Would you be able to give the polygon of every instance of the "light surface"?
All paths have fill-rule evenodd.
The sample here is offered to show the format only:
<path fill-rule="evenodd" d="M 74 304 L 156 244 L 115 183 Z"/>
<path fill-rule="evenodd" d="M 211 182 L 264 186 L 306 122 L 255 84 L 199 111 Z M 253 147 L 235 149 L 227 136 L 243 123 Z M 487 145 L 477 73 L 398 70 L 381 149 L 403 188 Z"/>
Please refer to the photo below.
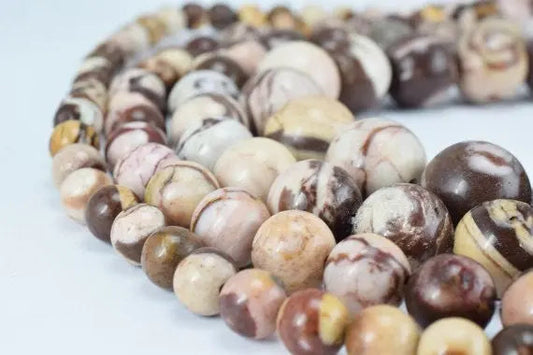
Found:
<path fill-rule="evenodd" d="M 274 340 L 259 342 L 249 341 L 234 334 L 218 318 L 201 318 L 190 314 L 178 303 L 173 294 L 159 289 L 151 284 L 140 269 L 131 266 L 115 254 L 112 248 L 92 237 L 86 228 L 68 219 L 60 207 L 58 191 L 54 188 L 51 177 L 51 162 L 47 146 L 54 113 L 83 55 L 114 29 L 142 12 L 157 8 L 157 1 L 125 0 L 120 1 L 26 0 L 0 0 L 0 28 L 2 35 L 0 70 L 1 133 L 0 148 L 2 198 L 0 213 L 0 354 L 265 354 L 286 353 L 280 343 Z M 457 106 L 439 109 L 408 112 L 383 113 L 384 117 L 399 120 L 415 132 L 422 141 L 430 158 L 447 146 L 461 140 L 480 139 L 496 143 L 508 149 L 519 158 L 531 177 L 533 173 L 532 134 L 533 104 L 525 102 L 479 107 Z M 413 5 L 420 1 L 383 1 L 388 8 Z M 492 336 L 498 329 L 498 322 L 494 321 L 487 330 Z M 358 7 L 378 2 L 357 0 Z M 292 1 L 293 6 L 300 6 L 304 1 Z"/>

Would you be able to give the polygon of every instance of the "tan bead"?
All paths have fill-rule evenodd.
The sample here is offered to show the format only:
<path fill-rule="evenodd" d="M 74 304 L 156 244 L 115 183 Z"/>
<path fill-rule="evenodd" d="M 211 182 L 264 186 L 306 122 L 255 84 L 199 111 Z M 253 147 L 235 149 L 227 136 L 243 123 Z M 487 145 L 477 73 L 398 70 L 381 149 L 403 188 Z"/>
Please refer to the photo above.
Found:
<path fill-rule="evenodd" d="M 53 131 L 49 143 L 49 150 L 52 157 L 62 148 L 71 144 L 78 143 L 82 143 L 90 145 L 98 149 L 100 148 L 100 143 L 98 135 L 92 126 L 89 126 L 77 120 L 67 120 L 56 126 Z"/>

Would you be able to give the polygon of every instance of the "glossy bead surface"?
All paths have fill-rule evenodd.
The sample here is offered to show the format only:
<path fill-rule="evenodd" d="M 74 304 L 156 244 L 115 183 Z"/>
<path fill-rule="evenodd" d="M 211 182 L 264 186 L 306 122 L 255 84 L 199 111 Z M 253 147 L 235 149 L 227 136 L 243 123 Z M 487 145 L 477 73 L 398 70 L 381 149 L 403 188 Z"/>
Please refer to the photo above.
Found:
<path fill-rule="evenodd" d="M 165 48 L 139 63 L 138 66 L 156 75 L 164 82 L 165 86 L 169 89 L 183 76 L 192 68 L 193 58 L 187 51 L 181 48 Z"/>
<path fill-rule="evenodd" d="M 54 156 L 52 164 L 52 173 L 54 184 L 58 189 L 67 176 L 74 171 L 83 168 L 92 168 L 104 171 L 106 170 L 106 165 L 104 160 L 100 153 L 93 147 L 89 145 L 80 143 L 74 143 L 63 148 Z"/>
<path fill-rule="evenodd" d="M 54 116 L 54 127 L 61 123 L 70 120 L 77 120 L 87 125 L 93 126 L 96 131 L 100 131 L 103 124 L 103 115 L 101 109 L 94 103 L 87 98 L 73 97 L 66 97 L 61 103 Z"/>
<path fill-rule="evenodd" d="M 335 244 L 334 236 L 324 222 L 312 214 L 304 211 L 290 210 L 275 214 L 262 224 L 257 232 L 252 245 L 252 262 L 255 267 L 268 271 L 280 279 L 289 293 L 309 287 L 319 287 L 322 280 L 325 261 Z"/>
<path fill-rule="evenodd" d="M 248 76 L 244 70 L 239 64 L 229 57 L 218 54 L 215 52 L 211 52 L 198 57 L 194 65 L 195 70 L 213 70 L 218 72 L 226 76 L 232 80 L 238 87 L 242 87 L 246 80 Z"/>
<path fill-rule="evenodd" d="M 336 354 L 342 345 L 346 328 L 349 322 L 348 310 L 337 297 L 329 293 L 316 289 L 306 289 L 293 293 L 283 304 L 279 312 L 277 322 L 277 331 L 286 348 L 294 355 L 311 354 Z"/>
<path fill-rule="evenodd" d="M 272 275 L 264 270 L 254 269 L 249 269 L 241 271 L 229 279 L 222 288 L 219 296 L 220 314 L 225 323 L 235 332 L 246 337 L 257 339 L 262 339 L 271 336 L 275 331 L 278 311 L 286 297 L 284 289 Z"/>
<path fill-rule="evenodd" d="M 527 175 L 521 164 L 512 154 L 501 147 L 491 143 L 479 141 L 467 141 L 452 145 L 438 154 L 428 163 L 421 180 L 421 185 L 433 192 L 440 197 L 447 207 L 455 225 L 471 209 L 485 201 L 497 199 L 513 199 L 529 203 L 531 202 L 531 186 Z"/>
<path fill-rule="evenodd" d="M 185 4 L 182 8 L 184 14 L 186 19 L 187 28 L 192 29 L 196 29 L 202 26 L 208 22 L 208 17 L 205 9 L 200 5 L 194 2 L 190 2 Z"/>
<path fill-rule="evenodd" d="M 533 326 L 533 271 L 527 271 L 513 282 L 504 292 L 502 298 L 501 319 L 504 327 L 517 324 L 528 324 Z"/>
<path fill-rule="evenodd" d="M 211 52 L 215 50 L 220 46 L 217 40 L 209 36 L 199 36 L 192 39 L 186 44 L 186 50 L 192 55 L 190 56 L 196 57 L 205 53 Z"/>
<path fill-rule="evenodd" d="M 533 325 L 521 324 L 517 324 L 505 328 L 498 333 L 492 340 L 492 345 L 493 355 L 529 355 L 533 354 Z"/>
<path fill-rule="evenodd" d="M 112 97 L 119 92 L 136 92 L 142 95 L 148 99 L 162 111 L 166 110 L 165 109 L 166 88 L 164 82 L 156 75 L 142 68 L 130 68 L 125 70 L 115 77 L 112 82 L 109 89 L 109 96 Z"/>
<path fill-rule="evenodd" d="M 174 226 L 167 226 L 157 230 L 148 237 L 143 245 L 141 257 L 141 263 L 143 270 L 149 279 L 158 286 L 165 289 L 172 290 L 173 280 L 174 273 L 178 264 L 195 250 L 201 248 L 203 245 L 196 235 L 185 228 Z"/>
<path fill-rule="evenodd" d="M 49 150 L 52 157 L 65 147 L 72 144 L 77 143 L 87 144 L 99 149 L 100 145 L 100 142 L 98 134 L 91 125 L 89 126 L 78 120 L 68 120 L 57 125 L 54 129 L 50 138 L 49 145 Z"/>

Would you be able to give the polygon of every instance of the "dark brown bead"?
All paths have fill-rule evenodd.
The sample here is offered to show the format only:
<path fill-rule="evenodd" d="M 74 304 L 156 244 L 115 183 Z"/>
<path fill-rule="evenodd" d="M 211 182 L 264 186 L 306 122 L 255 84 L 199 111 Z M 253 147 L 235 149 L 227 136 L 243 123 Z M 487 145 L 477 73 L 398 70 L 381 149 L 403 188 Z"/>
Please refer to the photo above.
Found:
<path fill-rule="evenodd" d="M 201 61 L 196 65 L 196 70 L 211 70 L 219 72 L 225 75 L 232 80 L 233 80 L 238 87 L 242 87 L 248 78 L 246 74 L 240 65 L 233 60 L 228 57 L 220 55 L 212 55 Z"/>
<path fill-rule="evenodd" d="M 533 355 L 533 325 L 520 324 L 507 327 L 502 330 L 493 338 L 492 343 L 493 355 Z"/>
<path fill-rule="evenodd" d="M 228 6 L 224 4 L 220 3 L 221 4 L 216 4 L 210 8 L 208 12 L 210 21 L 213 27 L 220 30 L 225 28 L 230 25 L 234 23 L 238 20 L 237 14 Z"/>
<path fill-rule="evenodd" d="M 112 63 L 114 70 L 120 69 L 123 65 L 126 57 L 123 51 L 118 45 L 111 42 L 103 42 L 97 46 L 94 50 L 87 55 L 87 57 L 92 57 L 97 56 L 104 57 Z"/>
<path fill-rule="evenodd" d="M 342 53 L 348 51 L 350 46 L 349 34 L 344 28 L 339 26 L 335 26 L 321 25 L 314 29 L 310 37 L 310 41 L 320 46 L 324 49 L 329 52 L 338 52 Z"/>
<path fill-rule="evenodd" d="M 207 20 L 207 15 L 205 9 L 201 5 L 194 3 L 188 3 L 181 7 L 186 17 L 187 23 L 187 27 L 191 29 L 195 29 L 203 25 Z"/>
<path fill-rule="evenodd" d="M 533 90 L 533 40 L 529 40 L 527 44 L 527 49 L 529 60 L 529 70 L 527 78 L 527 83 L 531 90 L 532 88 Z"/>
<path fill-rule="evenodd" d="M 201 54 L 211 52 L 219 48 L 219 42 L 214 39 L 208 36 L 199 36 L 189 41 L 186 46 L 186 50 L 194 57 L 195 57 Z"/>

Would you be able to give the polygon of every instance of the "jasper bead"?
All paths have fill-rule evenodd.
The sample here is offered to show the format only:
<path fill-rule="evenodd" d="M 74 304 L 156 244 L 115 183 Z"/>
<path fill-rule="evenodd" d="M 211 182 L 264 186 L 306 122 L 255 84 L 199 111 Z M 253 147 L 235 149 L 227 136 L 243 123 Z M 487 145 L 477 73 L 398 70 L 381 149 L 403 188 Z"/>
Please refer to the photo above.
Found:
<path fill-rule="evenodd" d="M 512 199 L 531 203 L 531 186 L 527 175 L 521 164 L 511 153 L 499 146 L 488 142 L 476 141 L 466 141 L 452 145 L 438 154 L 427 164 L 420 184 L 440 197 L 447 207 L 455 224 L 471 209 L 485 201 L 497 199 Z"/>
<path fill-rule="evenodd" d="M 187 28 L 192 29 L 196 29 L 202 26 L 208 22 L 208 19 L 206 11 L 201 5 L 194 3 L 186 3 L 182 8 L 182 10 L 185 15 L 187 26 Z"/>
<path fill-rule="evenodd" d="M 533 325 L 521 324 L 517 324 L 505 328 L 498 333 L 492 340 L 492 345 L 493 355 L 529 355 L 533 354 Z"/>
<path fill-rule="evenodd" d="M 151 281 L 158 286 L 165 289 L 172 290 L 173 280 L 174 273 L 178 264 L 195 250 L 201 248 L 203 245 L 196 235 L 185 228 L 174 226 L 167 226 L 157 230 L 148 237 L 145 242 L 142 249 L 141 260 L 142 269 Z"/>
<path fill-rule="evenodd" d="M 216 50 L 219 46 L 218 41 L 211 37 L 207 36 L 199 36 L 192 39 L 186 44 L 186 49 L 190 54 L 191 56 L 196 57 L 202 54 L 212 52 Z"/>
<path fill-rule="evenodd" d="M 250 76 L 256 73 L 259 64 L 267 53 L 267 50 L 263 44 L 256 38 L 255 39 L 251 39 L 234 42 L 232 42 L 219 50 L 219 53 L 229 57 L 239 64 L 244 69 L 248 76 Z"/>
<path fill-rule="evenodd" d="M 232 80 L 238 87 L 242 87 L 248 77 L 243 68 L 239 64 L 229 57 L 214 53 L 212 54 L 206 54 L 199 56 L 195 62 L 194 66 L 195 70 L 211 70 L 216 71 L 226 76 Z"/>
<path fill-rule="evenodd" d="M 121 212 L 138 203 L 138 199 L 134 193 L 128 188 L 118 185 L 111 185 L 103 187 L 98 190 L 90 197 L 85 210 L 85 220 L 89 230 L 97 239 L 110 243 L 110 233 L 113 222 L 117 215 Z"/>
<path fill-rule="evenodd" d="M 140 62 L 138 66 L 158 76 L 164 83 L 167 89 L 169 89 L 183 76 L 192 68 L 193 58 L 187 51 L 181 48 L 165 48 L 154 55 Z"/>
<path fill-rule="evenodd" d="M 163 112 L 165 111 L 166 99 L 166 88 L 164 82 L 156 75 L 142 68 L 129 68 L 115 77 L 112 82 L 109 89 L 109 96 L 112 97 L 119 92 L 135 92 L 140 94 L 149 100 Z"/>
<path fill-rule="evenodd" d="M 528 324 L 533 326 L 533 271 L 527 271 L 513 282 L 504 292 L 502 298 L 501 319 L 504 327 L 505 327 L 517 324 Z"/>
<path fill-rule="evenodd" d="M 73 143 L 75 144 L 68 145 L 63 148 L 54 156 L 52 164 L 52 170 L 53 180 L 56 187 L 59 188 L 67 176 L 74 171 L 83 168 L 93 168 L 99 170 L 106 171 L 106 165 L 104 160 L 100 153 L 93 147 L 89 145 L 80 143 Z"/>
<path fill-rule="evenodd" d="M 59 152 L 62 148 L 75 143 L 81 143 L 90 145 L 98 149 L 100 148 L 100 142 L 98 134 L 93 127 L 77 120 L 68 120 L 61 123 L 55 127 L 50 138 L 49 145 L 49 150 L 52 157 Z"/>
<path fill-rule="evenodd" d="M 107 98 L 107 90 L 106 86 L 97 80 L 93 78 L 82 80 L 74 82 L 68 95 L 73 98 L 81 98 L 86 99 L 96 104 L 102 113 L 106 112 Z"/>
<path fill-rule="evenodd" d="M 205 196 L 200 202 L 193 213 L 190 229 L 199 236 L 200 240 L 210 247 L 216 248 L 226 253 L 235 260 L 238 267 L 244 267 L 250 264 L 253 239 L 261 224 L 270 217 L 270 213 L 262 201 L 241 189 L 228 187 L 216 190 Z"/>
<path fill-rule="evenodd" d="M 219 297 L 220 291 L 226 281 L 237 273 L 237 269 L 230 257 L 214 248 L 201 248 L 194 251 L 179 263 L 175 271 L 173 279 L 173 285 L 174 293 L 183 305 L 192 312 L 199 315 L 208 316 L 213 316 L 219 314 Z"/>
<path fill-rule="evenodd" d="M 282 305 L 278 315 L 277 324 L 277 331 L 282 341 L 291 354 L 297 355 L 310 354 L 336 354 L 342 345 L 346 328 L 349 322 L 348 310 L 337 297 L 329 293 L 316 289 L 305 289 L 292 294 Z"/>
<path fill-rule="evenodd" d="M 235 332 L 246 337 L 257 339 L 262 339 L 271 336 L 275 331 L 278 311 L 286 297 L 284 289 L 272 275 L 264 270 L 254 269 L 249 269 L 241 271 L 229 279 L 222 288 L 219 296 L 220 314 L 225 323 Z"/>
<path fill-rule="evenodd" d="M 237 15 L 230 7 L 222 3 L 219 3 L 212 6 L 208 11 L 209 18 L 211 23 L 213 27 L 219 30 L 223 29 L 234 23 L 238 20 Z"/>
<path fill-rule="evenodd" d="M 337 244 L 330 253 L 326 261 L 324 273 L 324 283 L 325 289 L 340 298 L 353 316 L 364 308 L 379 304 L 390 304 L 398 307 L 402 300 L 406 283 L 410 274 L 410 265 L 404 253 L 393 243 L 384 237 L 374 234 L 360 234 L 350 236 Z"/>
<path fill-rule="evenodd" d="M 157 230 L 165 225 L 165 217 L 161 211 L 157 208 L 143 203 L 139 203 L 119 213 L 112 224 L 110 235 L 111 242 L 115 251 L 133 265 L 138 266 L 141 264 L 141 255 L 144 244 L 148 237 Z"/>
<path fill-rule="evenodd" d="M 369 355 L 382 354 L 411 355 L 416 353 L 418 343 L 421 331 L 417 324 L 411 317 L 395 307 L 388 305 L 376 305 L 365 309 L 356 315 L 346 331 L 345 345 L 348 355 Z"/>
<path fill-rule="evenodd" d="M 312 214 L 304 211 L 291 210 L 277 213 L 264 222 L 255 235 L 252 246 L 252 262 L 255 267 L 268 271 L 280 279 L 289 293 L 309 287 L 319 287 L 322 280 L 325 261 L 336 243 L 332 233 L 324 222 Z"/>
<path fill-rule="evenodd" d="M 54 127 L 61 123 L 70 120 L 78 120 L 87 125 L 94 127 L 96 131 L 101 131 L 103 124 L 103 115 L 101 109 L 94 103 L 88 99 L 75 97 L 68 97 L 61 102 L 60 106 L 56 112 L 54 119 Z"/>

